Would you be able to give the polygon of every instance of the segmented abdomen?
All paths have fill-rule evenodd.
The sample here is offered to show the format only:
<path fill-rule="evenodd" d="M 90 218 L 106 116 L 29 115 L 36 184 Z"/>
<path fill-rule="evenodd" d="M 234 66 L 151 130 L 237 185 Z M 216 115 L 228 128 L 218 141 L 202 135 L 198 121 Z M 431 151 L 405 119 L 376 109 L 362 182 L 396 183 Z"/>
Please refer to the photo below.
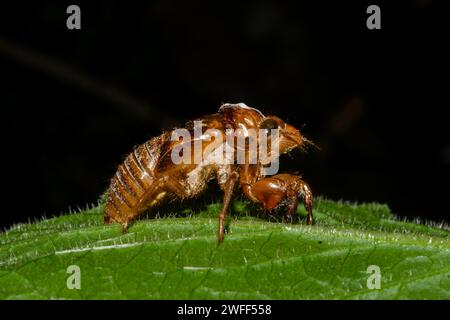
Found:
<path fill-rule="evenodd" d="M 122 222 L 127 221 L 135 217 L 140 212 L 136 206 L 138 202 L 148 188 L 150 188 L 155 178 L 155 169 L 160 155 L 163 136 L 159 136 L 148 141 L 138 147 L 126 157 L 125 161 L 119 166 L 116 173 L 111 180 L 107 201 L 105 207 L 105 222 Z"/>

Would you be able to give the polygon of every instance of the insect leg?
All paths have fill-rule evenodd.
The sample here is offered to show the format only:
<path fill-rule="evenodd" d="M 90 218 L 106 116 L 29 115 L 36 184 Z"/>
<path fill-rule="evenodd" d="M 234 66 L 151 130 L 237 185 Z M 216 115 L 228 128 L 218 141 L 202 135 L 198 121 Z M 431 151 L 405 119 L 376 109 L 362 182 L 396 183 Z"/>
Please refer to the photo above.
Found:
<path fill-rule="evenodd" d="M 298 198 L 301 197 L 308 214 L 307 224 L 312 224 L 313 220 L 312 215 L 313 196 L 308 184 L 303 181 L 299 176 L 288 174 L 279 174 L 274 176 L 261 179 L 253 183 L 247 183 L 243 185 L 244 194 L 251 200 L 258 203 L 262 203 L 266 210 L 270 210 L 275 209 L 283 205 L 287 206 L 287 211 L 289 215 L 294 215 L 296 211 L 298 203 Z"/>
<path fill-rule="evenodd" d="M 308 213 L 308 217 L 307 222 L 310 225 L 312 225 L 313 221 L 312 207 L 313 203 L 313 195 L 309 186 L 303 181 L 301 181 L 300 186 L 300 194 L 302 197 L 304 206 Z"/>
<path fill-rule="evenodd" d="M 238 173 L 236 172 L 232 172 L 223 187 L 224 194 L 223 201 L 223 205 L 221 211 L 219 215 L 218 240 L 219 244 L 223 242 L 224 236 L 224 226 L 225 220 L 229 207 L 234 189 L 235 186 L 238 179 Z"/>
<path fill-rule="evenodd" d="M 312 208 L 313 202 L 313 195 L 310 188 L 307 183 L 302 180 L 299 176 L 293 175 L 284 174 L 280 174 L 286 182 L 285 187 L 286 196 L 288 197 L 288 204 L 287 206 L 289 215 L 293 215 L 296 211 L 298 203 L 298 198 L 300 197 L 306 210 L 308 214 L 307 223 L 312 226 L 313 220 Z"/>
<path fill-rule="evenodd" d="M 129 221 L 126 221 L 122 223 L 121 226 L 121 230 L 122 234 L 123 234 L 127 233 L 129 224 Z"/>

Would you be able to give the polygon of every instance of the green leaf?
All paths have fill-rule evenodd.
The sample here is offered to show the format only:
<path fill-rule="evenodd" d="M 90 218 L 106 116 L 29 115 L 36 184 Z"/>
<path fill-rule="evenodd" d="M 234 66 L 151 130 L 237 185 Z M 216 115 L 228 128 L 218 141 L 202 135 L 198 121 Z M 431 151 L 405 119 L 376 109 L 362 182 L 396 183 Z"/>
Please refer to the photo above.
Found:
<path fill-rule="evenodd" d="M 137 220 L 127 234 L 121 234 L 119 225 L 103 225 L 103 205 L 82 211 L 30 224 L 19 224 L 0 235 L 0 299 L 276 299 L 448 299 L 450 291 L 450 247 L 448 226 L 426 223 L 400 221 L 393 216 L 386 205 L 374 204 L 354 204 L 317 199 L 314 210 L 316 223 L 312 226 L 305 225 L 304 219 L 306 212 L 299 207 L 300 221 L 282 222 L 253 214 L 254 210 L 244 202 L 236 201 L 224 243 L 218 247 L 216 236 L 219 204 L 213 204 L 197 214 L 185 209 L 181 216 Z M 367 268 L 372 265 L 379 266 L 381 274 L 380 288 L 369 289 Z M 72 265 L 80 266 L 80 289 L 69 289 L 67 268 Z"/>

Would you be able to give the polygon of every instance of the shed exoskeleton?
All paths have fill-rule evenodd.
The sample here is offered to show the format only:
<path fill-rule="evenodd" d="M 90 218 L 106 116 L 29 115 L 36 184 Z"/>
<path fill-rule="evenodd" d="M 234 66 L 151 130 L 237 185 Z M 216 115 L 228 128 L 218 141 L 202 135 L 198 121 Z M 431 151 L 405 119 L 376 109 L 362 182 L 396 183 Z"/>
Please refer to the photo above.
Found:
<path fill-rule="evenodd" d="M 285 205 L 289 214 L 294 214 L 300 197 L 308 213 L 308 224 L 312 224 L 312 207 L 313 197 L 310 187 L 297 175 L 283 173 L 267 176 L 264 170 L 269 160 L 273 161 L 275 156 L 286 153 L 296 148 L 301 148 L 310 143 L 297 129 L 275 116 L 264 116 L 259 110 L 249 107 L 242 103 L 237 104 L 223 104 L 217 113 L 187 123 L 185 132 L 191 133 L 190 138 L 173 139 L 175 130 L 165 132 L 159 136 L 151 139 L 138 147 L 126 157 L 125 161 L 120 165 L 111 180 L 104 215 L 105 223 L 120 223 L 124 233 L 134 220 L 146 210 L 151 209 L 163 201 L 171 198 L 184 199 L 196 197 L 202 193 L 210 180 L 216 178 L 223 193 L 223 205 L 219 216 L 218 239 L 219 243 L 223 241 L 225 220 L 234 191 L 239 187 L 243 194 L 251 201 L 262 204 L 266 210 L 273 210 Z M 225 138 L 229 132 L 236 133 L 236 140 L 240 134 L 248 143 L 250 130 L 256 131 L 256 136 L 267 135 L 264 140 L 272 143 L 267 149 L 268 156 L 251 161 L 253 151 L 249 144 L 242 145 L 231 143 Z M 174 157 L 184 145 L 191 151 L 200 146 L 200 152 L 192 152 L 188 155 L 184 154 L 187 149 L 183 149 L 184 162 L 176 163 Z M 226 149 L 232 157 L 231 161 L 226 157 L 217 162 L 217 155 L 223 155 Z M 195 136 L 196 126 L 201 121 L 201 134 Z M 244 157 L 237 161 L 237 152 L 243 152 Z M 269 133 L 274 131 L 278 134 L 273 136 Z M 276 153 L 272 145 L 277 147 Z"/>

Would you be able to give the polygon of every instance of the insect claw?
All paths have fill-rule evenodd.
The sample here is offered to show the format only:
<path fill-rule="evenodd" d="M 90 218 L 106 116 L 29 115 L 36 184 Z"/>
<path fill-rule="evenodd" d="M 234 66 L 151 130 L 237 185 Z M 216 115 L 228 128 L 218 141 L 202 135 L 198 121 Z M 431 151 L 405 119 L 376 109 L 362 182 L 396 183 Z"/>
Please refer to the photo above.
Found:
<path fill-rule="evenodd" d="M 305 194 L 303 201 L 304 202 L 304 206 L 308 213 L 307 222 L 308 225 L 312 225 L 313 223 L 312 204 L 312 195 L 310 192 L 309 194 Z"/>
<path fill-rule="evenodd" d="M 128 231 L 128 222 L 124 222 L 123 224 L 122 222 L 121 229 L 122 234 L 126 234 Z"/>

